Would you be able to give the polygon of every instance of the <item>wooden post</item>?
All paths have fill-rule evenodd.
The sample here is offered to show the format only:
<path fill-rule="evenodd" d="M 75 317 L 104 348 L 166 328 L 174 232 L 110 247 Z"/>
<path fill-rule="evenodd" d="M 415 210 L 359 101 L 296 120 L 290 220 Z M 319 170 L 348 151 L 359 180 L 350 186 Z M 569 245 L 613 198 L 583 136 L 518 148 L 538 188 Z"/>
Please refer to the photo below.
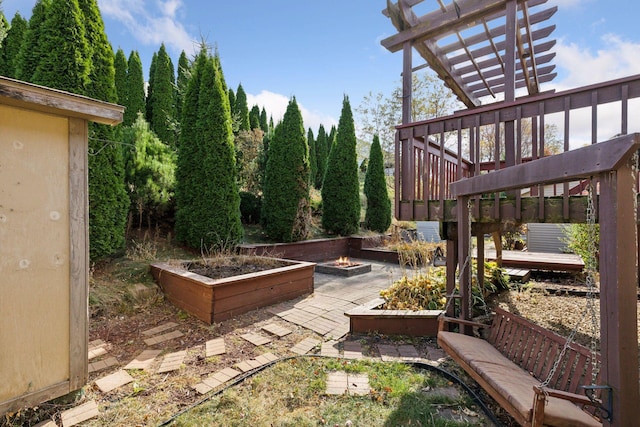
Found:
<path fill-rule="evenodd" d="M 403 43 L 403 68 L 402 81 L 403 85 L 402 114 L 402 124 L 406 124 L 412 121 L 411 107 L 412 101 L 412 44 L 410 40 Z M 413 153 L 408 153 L 409 155 L 413 155 Z"/>
<path fill-rule="evenodd" d="M 483 299 L 485 298 L 484 291 L 484 262 L 485 258 L 484 237 L 484 233 L 480 231 L 476 234 L 477 248 L 477 283 L 479 288 L 482 293 Z"/>
<path fill-rule="evenodd" d="M 448 238 L 446 242 L 447 246 L 446 251 L 446 295 L 453 295 L 455 291 L 455 279 L 458 257 L 458 253 L 456 241 Z M 447 309 L 446 314 L 447 316 L 451 317 L 455 316 L 455 301 L 452 300 Z"/>
<path fill-rule="evenodd" d="M 639 387 L 637 333 L 637 290 L 638 270 L 636 222 L 637 212 L 636 184 L 638 173 L 636 163 L 638 154 L 634 154 L 631 160 L 615 171 L 600 175 L 600 265 L 601 295 L 600 299 L 601 321 L 601 381 L 612 388 L 613 402 L 612 421 L 604 421 L 604 426 L 633 425 L 637 420 L 640 395 Z"/>
<path fill-rule="evenodd" d="M 516 32 L 519 31 L 517 15 L 517 1 L 511 0 L 506 3 L 506 19 L 505 28 L 506 34 L 505 56 L 504 60 L 505 66 L 505 101 L 510 102 L 515 100 L 515 81 L 516 41 Z M 515 123 L 513 120 L 505 121 L 504 131 L 505 133 L 505 161 L 507 167 L 515 165 L 516 154 L 515 151 Z M 499 128 L 499 122 L 494 125 Z M 509 195 L 515 196 L 515 191 Z M 496 146 L 500 142 L 496 140 Z"/>
<path fill-rule="evenodd" d="M 460 317 L 467 320 L 471 319 L 471 300 L 470 269 L 471 265 L 469 244 L 470 236 L 469 211 L 468 206 L 469 196 L 461 196 L 457 199 L 458 237 L 458 253 L 459 275 L 459 284 L 461 300 L 461 310 Z M 465 333 L 470 333 L 472 328 L 465 328 Z"/>

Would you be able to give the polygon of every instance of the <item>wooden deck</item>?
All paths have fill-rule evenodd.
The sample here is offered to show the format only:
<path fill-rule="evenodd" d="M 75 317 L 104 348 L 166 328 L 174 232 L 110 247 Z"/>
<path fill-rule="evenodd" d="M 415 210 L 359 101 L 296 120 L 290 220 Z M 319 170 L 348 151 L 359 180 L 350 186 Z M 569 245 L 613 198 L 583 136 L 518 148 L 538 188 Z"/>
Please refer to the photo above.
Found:
<path fill-rule="evenodd" d="M 582 271 L 584 267 L 584 263 L 579 255 L 571 254 L 560 254 L 536 252 L 512 251 L 503 251 L 502 255 L 503 267 L 539 270 L 576 272 Z M 486 249 L 485 254 L 485 260 L 496 260 L 496 250 L 490 250 Z M 474 252 L 473 257 L 477 256 Z"/>

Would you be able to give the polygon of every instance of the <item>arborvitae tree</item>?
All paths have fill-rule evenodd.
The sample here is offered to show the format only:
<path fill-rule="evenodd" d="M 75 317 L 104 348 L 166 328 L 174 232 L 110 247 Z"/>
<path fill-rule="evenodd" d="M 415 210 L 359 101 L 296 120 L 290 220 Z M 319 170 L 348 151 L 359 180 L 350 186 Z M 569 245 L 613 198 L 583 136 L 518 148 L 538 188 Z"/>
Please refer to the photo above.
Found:
<path fill-rule="evenodd" d="M 144 118 L 146 112 L 144 80 L 141 60 L 137 51 L 132 51 L 129 56 L 128 61 L 126 83 L 126 108 L 123 121 L 125 126 L 131 126 L 137 119 L 138 114 L 141 112 Z"/>
<path fill-rule="evenodd" d="M 112 254 L 125 246 L 126 223 L 130 202 L 125 187 L 125 173 L 122 146 L 113 142 L 115 138 L 115 129 L 107 125 L 91 124 L 89 149 L 94 155 L 89 156 L 89 215 L 90 253 L 92 260 Z M 79 0 L 79 5 L 83 16 L 87 42 L 90 47 L 91 65 L 86 94 L 93 98 L 114 103 L 117 99 L 115 80 L 114 53 L 105 33 L 104 25 L 96 0 Z"/>
<path fill-rule="evenodd" d="M 46 18 L 42 26 L 40 36 L 44 38 L 40 47 L 40 56 L 34 73 L 31 79 L 34 83 L 78 94 L 86 94 L 91 64 L 91 53 L 85 34 L 84 18 L 77 0 L 53 0 L 47 11 Z M 114 53 L 110 53 L 111 59 Z"/>
<path fill-rule="evenodd" d="M 176 141 L 176 100 L 174 67 L 163 42 L 158 52 L 154 72 L 153 87 L 150 93 L 149 103 L 152 109 L 152 114 L 150 122 L 151 128 L 162 141 L 170 146 L 175 147 Z"/>
<path fill-rule="evenodd" d="M 46 19 L 48 9 L 50 8 L 51 0 L 38 0 L 32 10 L 32 14 L 28 24 L 28 28 L 25 34 L 16 63 L 16 77 L 21 80 L 28 81 L 32 81 L 32 77 L 41 56 L 41 46 L 44 42 L 45 38 L 43 31 L 43 25 Z"/>
<path fill-rule="evenodd" d="M 254 105 L 250 111 L 249 113 L 250 125 L 250 129 L 260 129 L 260 110 L 258 106 L 259 105 Z"/>
<path fill-rule="evenodd" d="M 321 124 L 319 128 L 317 137 L 315 141 L 316 143 L 316 161 L 317 165 L 316 169 L 316 173 L 314 177 L 314 184 L 317 189 L 321 189 L 324 176 L 326 169 L 327 160 L 328 156 L 328 138 L 325 132 L 325 127 Z"/>
<path fill-rule="evenodd" d="M 155 74 L 158 54 L 154 51 L 150 65 L 149 72 L 148 77 L 149 75 L 146 93 L 146 119 L 151 125 L 153 118 L 153 107 L 152 103 L 153 97 L 153 92 L 155 84 Z"/>
<path fill-rule="evenodd" d="M 310 185 L 315 185 L 315 178 L 317 174 L 316 144 L 313 132 L 311 128 L 309 128 L 307 134 L 307 139 L 309 150 L 309 156 L 310 178 Z"/>
<path fill-rule="evenodd" d="M 190 66 L 188 58 L 184 50 L 183 50 L 179 58 L 177 71 L 176 86 L 176 120 L 178 121 L 181 119 L 185 93 L 188 81 L 190 70 L 189 71 Z"/>
<path fill-rule="evenodd" d="M 138 117 L 132 126 L 126 128 L 123 132 L 123 141 L 127 147 L 125 151 L 126 180 L 132 207 L 138 214 L 137 226 L 141 227 L 144 221 L 143 216 L 147 216 L 147 226 L 151 227 L 151 216 L 161 216 L 169 209 L 169 204 L 173 196 L 175 187 L 176 153 L 159 140 L 151 130 L 142 113 L 138 113 Z"/>
<path fill-rule="evenodd" d="M 128 105 L 127 98 L 127 70 L 128 66 L 127 59 L 123 51 L 120 47 L 116 52 L 114 61 L 115 73 L 115 85 L 117 96 L 117 102 L 121 105 L 126 106 Z"/>
<path fill-rule="evenodd" d="M 287 242 L 305 239 L 309 233 L 310 218 L 309 179 L 310 175 L 308 157 L 308 146 L 306 141 L 301 113 L 295 98 L 291 98 L 282 121 L 276 128 L 274 136 L 269 146 L 263 201 L 262 219 L 268 236 L 279 241 Z"/>
<path fill-rule="evenodd" d="M 23 41 L 28 28 L 28 22 L 17 12 L 11 21 L 10 28 L 5 39 L 2 43 L 0 51 L 0 74 L 12 78 L 16 78 L 16 68 L 18 64 L 18 58 Z"/>
<path fill-rule="evenodd" d="M 265 108 L 263 107 L 260 114 L 260 126 L 261 130 L 266 134 L 269 130 L 267 119 L 267 114 Z"/>
<path fill-rule="evenodd" d="M 3 42 L 6 37 L 10 27 L 9 23 L 4 15 L 4 14 L 1 8 L 1 0 L 0 3 L 0 48 L 2 48 Z M 2 65 L 1 62 L 0 63 L 0 67 Z M 1 58 L 0 57 L 0 61 L 3 59 Z"/>
<path fill-rule="evenodd" d="M 367 200 L 367 207 L 365 215 L 365 227 L 370 230 L 376 231 L 382 233 L 386 232 L 391 223 L 391 202 L 388 193 L 384 168 L 384 164 L 383 155 L 378 135 L 374 135 L 373 142 L 370 149 L 369 160 L 367 166 L 364 184 L 364 190 Z"/>
<path fill-rule="evenodd" d="M 232 119 L 236 114 L 236 97 L 234 92 L 233 89 L 229 88 L 228 90 L 228 94 Z"/>
<path fill-rule="evenodd" d="M 327 137 L 327 162 L 331 151 L 336 142 L 337 131 L 335 125 L 334 126 L 333 124 Z"/>
<path fill-rule="evenodd" d="M 322 188 L 322 200 L 323 204 L 322 225 L 326 231 L 342 235 L 349 235 L 355 233 L 359 230 L 360 212 L 360 199 L 355 128 L 353 117 L 348 97 L 345 95 L 336 137 L 336 141 L 331 150 Z"/>
<path fill-rule="evenodd" d="M 234 112 L 239 116 L 239 131 L 246 130 L 250 130 L 250 126 L 249 111 L 248 107 L 246 94 L 241 84 L 240 83 L 236 91 L 235 106 Z"/>
<path fill-rule="evenodd" d="M 176 237 L 192 247 L 202 249 L 217 249 L 233 247 L 242 237 L 243 231 L 240 216 L 240 200 L 236 180 L 236 171 L 229 101 L 218 59 L 210 57 L 204 47 L 196 60 L 187 89 L 183 114 L 183 128 L 178 146 L 178 160 L 176 190 Z"/>

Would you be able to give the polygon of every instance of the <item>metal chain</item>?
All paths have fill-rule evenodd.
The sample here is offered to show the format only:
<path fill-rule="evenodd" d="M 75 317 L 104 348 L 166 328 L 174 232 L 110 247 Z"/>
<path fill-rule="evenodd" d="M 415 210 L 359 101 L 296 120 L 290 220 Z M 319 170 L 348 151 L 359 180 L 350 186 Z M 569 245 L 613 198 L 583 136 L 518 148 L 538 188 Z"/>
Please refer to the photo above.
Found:
<path fill-rule="evenodd" d="M 588 189 L 588 198 L 586 214 L 587 232 L 587 249 L 590 256 L 585 261 L 587 293 L 587 304 L 580 318 L 568 337 L 562 349 L 546 379 L 541 384 L 542 387 L 547 387 L 561 364 L 567 350 L 573 342 L 580 326 L 588 313 L 592 319 L 591 341 L 591 358 L 590 362 L 593 366 L 592 371 L 592 384 L 595 384 L 597 375 L 596 366 L 597 357 L 596 346 L 597 321 L 595 309 L 595 278 L 597 270 L 596 247 L 597 232 L 595 222 L 594 190 L 592 181 L 591 179 Z"/>

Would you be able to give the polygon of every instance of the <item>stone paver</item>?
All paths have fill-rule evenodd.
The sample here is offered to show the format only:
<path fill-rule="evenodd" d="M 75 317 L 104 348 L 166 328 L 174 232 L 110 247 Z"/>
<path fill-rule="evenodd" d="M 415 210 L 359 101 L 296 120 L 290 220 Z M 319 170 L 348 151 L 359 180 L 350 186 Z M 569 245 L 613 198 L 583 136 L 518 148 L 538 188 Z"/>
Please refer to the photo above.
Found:
<path fill-rule="evenodd" d="M 350 327 L 349 323 L 345 323 L 339 325 L 335 328 L 324 335 L 327 339 L 328 338 L 338 339 L 349 333 L 350 329 Z"/>
<path fill-rule="evenodd" d="M 34 427 L 58 427 L 58 426 L 54 421 L 50 420 L 46 421 L 44 421 L 35 425 Z"/>
<path fill-rule="evenodd" d="M 98 371 L 103 370 L 116 365 L 120 362 L 114 357 L 110 357 L 105 359 L 89 363 L 88 366 L 88 372 L 90 373 Z"/>
<path fill-rule="evenodd" d="M 201 394 L 205 394 L 217 387 L 234 378 L 242 373 L 231 368 L 225 368 L 204 379 L 202 382 L 195 385 L 193 388 Z"/>
<path fill-rule="evenodd" d="M 88 347 L 88 360 L 91 360 L 95 358 L 103 355 L 107 353 L 107 350 L 105 349 L 106 343 L 100 339 L 99 339 L 89 342 Z"/>
<path fill-rule="evenodd" d="M 346 359 L 363 359 L 362 348 L 360 342 L 356 341 L 344 341 L 343 346 L 343 357 Z"/>
<path fill-rule="evenodd" d="M 168 333 L 152 337 L 145 340 L 144 339 L 145 344 L 150 346 L 154 345 L 173 339 L 180 337 L 184 335 L 183 333 L 177 330 Z"/>
<path fill-rule="evenodd" d="M 142 334 L 146 336 L 151 336 L 159 334 L 170 329 L 174 328 L 179 325 L 178 324 L 174 322 L 167 322 L 151 329 L 143 331 Z"/>
<path fill-rule="evenodd" d="M 310 313 L 298 308 L 293 309 L 289 310 L 282 316 L 283 319 L 295 324 L 302 325 L 311 321 L 319 316 L 316 314 Z"/>
<path fill-rule="evenodd" d="M 180 351 L 168 354 L 164 357 L 158 370 L 157 373 L 162 373 L 174 371 L 179 369 L 184 361 L 187 353 L 185 350 Z"/>
<path fill-rule="evenodd" d="M 292 330 L 285 328 L 274 323 L 272 323 L 262 327 L 262 329 L 268 332 L 281 338 L 287 335 L 292 333 Z"/>
<path fill-rule="evenodd" d="M 413 345 L 407 344 L 397 346 L 400 356 L 403 360 L 414 361 L 418 361 L 421 359 L 419 353 Z"/>
<path fill-rule="evenodd" d="M 61 412 L 61 418 L 63 427 L 69 427 L 90 419 L 99 415 L 98 406 L 95 401 L 90 401 L 71 409 Z"/>
<path fill-rule="evenodd" d="M 256 346 L 264 345 L 270 343 L 271 339 L 267 337 L 258 334 L 252 333 L 249 333 L 241 335 L 241 339 L 242 338 Z"/>
<path fill-rule="evenodd" d="M 351 395 L 367 395 L 370 391 L 370 387 L 367 374 L 356 374 L 339 371 L 337 372 L 332 372 L 328 374 L 326 383 L 327 385 L 326 394 L 331 395 L 341 395 L 347 393 Z"/>
<path fill-rule="evenodd" d="M 205 345 L 205 356 L 210 357 L 226 353 L 225 343 L 223 338 L 218 338 L 207 341 Z"/>
<path fill-rule="evenodd" d="M 322 341 L 311 338 L 306 338 L 299 342 L 293 347 L 292 347 L 290 351 L 297 354 L 302 355 L 306 354 L 319 344 Z"/>
<path fill-rule="evenodd" d="M 161 354 L 162 350 L 146 349 L 137 355 L 130 363 L 126 365 L 123 369 L 127 370 L 132 369 L 146 369 L 152 364 L 156 357 Z"/>
<path fill-rule="evenodd" d="M 395 345 L 387 344 L 378 344 L 378 350 L 380 354 L 381 359 L 386 362 L 397 361 L 401 360 L 400 354 L 398 350 Z"/>
<path fill-rule="evenodd" d="M 330 320 L 321 317 L 317 317 L 312 320 L 302 325 L 304 327 L 318 333 L 318 334 L 323 335 L 335 329 L 339 324 Z"/>
<path fill-rule="evenodd" d="M 97 380 L 95 382 L 99 389 L 104 393 L 108 392 L 134 381 L 134 380 L 125 370 L 120 370 L 112 374 Z"/>
<path fill-rule="evenodd" d="M 239 364 L 234 365 L 243 372 L 247 372 L 252 370 L 258 368 L 275 361 L 278 360 L 278 356 L 277 356 L 272 353 L 265 353 L 253 359 L 246 360 L 238 363 Z"/>
<path fill-rule="evenodd" d="M 340 352 L 338 346 L 338 342 L 334 340 L 330 340 L 322 343 L 321 350 L 320 354 L 323 356 L 334 357 L 340 357 Z"/>

